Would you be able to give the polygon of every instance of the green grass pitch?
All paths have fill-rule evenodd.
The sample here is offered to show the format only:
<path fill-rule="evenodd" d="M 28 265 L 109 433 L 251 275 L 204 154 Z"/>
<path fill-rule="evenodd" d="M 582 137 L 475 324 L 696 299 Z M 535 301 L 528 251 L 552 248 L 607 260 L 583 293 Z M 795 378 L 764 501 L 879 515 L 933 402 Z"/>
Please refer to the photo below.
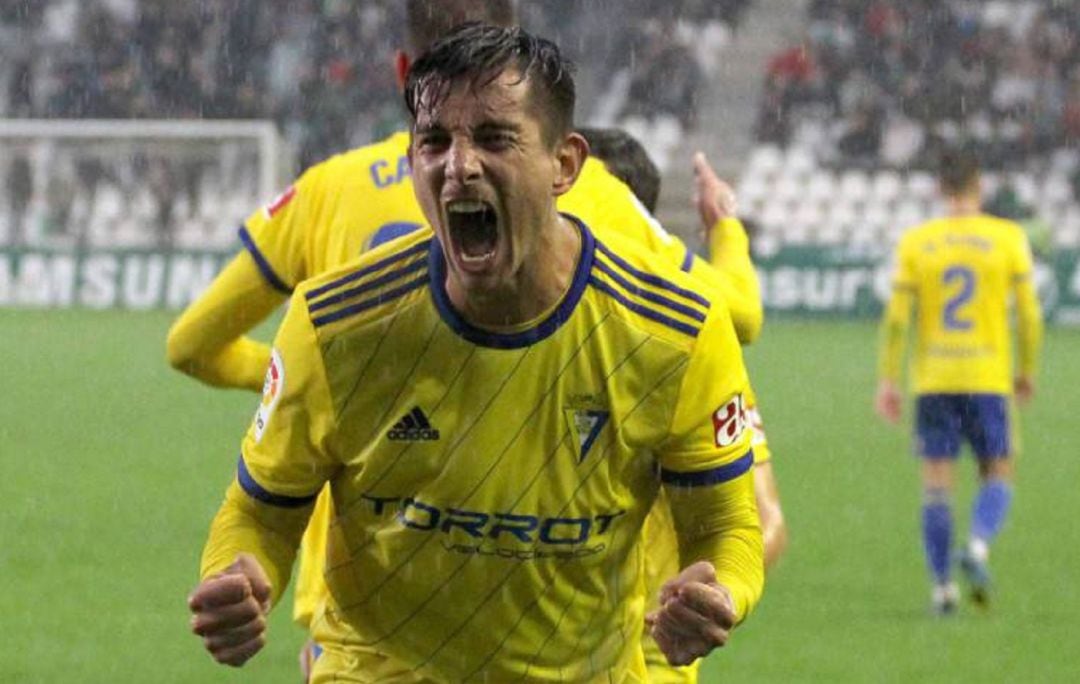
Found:
<path fill-rule="evenodd" d="M 1080 668 L 1071 622 L 1080 612 L 1080 552 L 1075 531 L 1080 515 L 1080 420 L 1080 331 L 1050 330 L 1036 403 L 1022 414 L 1024 443 L 1012 516 L 994 551 L 995 596 L 988 614 L 964 605 L 955 619 L 935 620 L 927 612 L 928 590 L 919 541 L 917 462 L 909 456 L 908 430 L 887 427 L 872 416 L 875 332 L 871 322 L 805 322 L 773 320 L 747 356 L 759 392 L 790 529 L 790 550 L 769 580 L 761 606 L 728 647 L 704 664 L 702 682 L 1078 681 Z M 189 631 L 184 599 L 196 580 L 197 562 L 207 525 L 234 470 L 239 439 L 253 411 L 255 397 L 243 392 L 212 391 L 169 370 L 162 359 L 170 313 L 0 311 L 2 514 L 0 518 L 0 682 L 297 682 L 296 653 L 303 636 L 289 624 L 287 609 L 274 612 L 267 649 L 241 671 L 214 666 Z M 965 529 L 974 470 L 966 460 L 958 510 L 961 535 Z"/>

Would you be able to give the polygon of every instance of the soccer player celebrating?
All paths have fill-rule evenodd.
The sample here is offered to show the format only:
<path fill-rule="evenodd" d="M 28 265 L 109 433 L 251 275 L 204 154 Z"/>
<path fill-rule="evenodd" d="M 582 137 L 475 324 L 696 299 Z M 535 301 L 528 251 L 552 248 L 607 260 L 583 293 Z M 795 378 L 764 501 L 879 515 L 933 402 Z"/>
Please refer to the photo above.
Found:
<path fill-rule="evenodd" d="M 310 169 L 272 204 L 250 216 L 240 233 L 245 249 L 230 263 L 206 291 L 175 323 L 168 338 L 169 361 L 177 368 L 212 385 L 261 389 L 271 353 L 269 346 L 243 335 L 276 308 L 300 281 L 350 261 L 361 252 L 412 230 L 430 231 L 413 194 L 411 171 L 406 157 L 408 134 L 401 132 L 375 144 L 351 150 Z M 572 189 L 557 199 L 560 208 L 578 216 L 600 231 L 612 231 L 641 242 L 664 258 L 722 290 L 741 342 L 751 342 L 760 330 L 762 315 L 760 298 L 742 227 L 734 219 L 716 219 L 713 234 L 726 236 L 712 257 L 725 268 L 721 273 L 691 254 L 680 240 L 666 233 L 626 187 L 590 156 Z M 412 57 L 459 22 L 478 19 L 505 26 L 517 21 L 510 0 L 408 0 L 405 51 L 398 53 L 394 66 L 402 84 Z M 307 628 L 325 592 L 322 573 L 326 531 L 333 514 L 326 494 L 318 500 L 302 545 L 296 587 L 294 618 Z M 766 555 L 772 559 L 777 517 L 767 512 L 779 508 L 762 502 L 762 467 L 757 467 L 755 479 L 766 537 Z M 767 446 L 755 431 L 754 452 L 757 464 L 768 455 Z M 675 556 L 673 535 L 664 546 Z M 313 647 L 302 659 L 306 665 L 317 649 Z M 663 668 L 662 655 L 649 661 Z M 748 417 L 756 414 L 753 406 L 747 406 Z"/>
<path fill-rule="evenodd" d="M 1037 358 L 1042 336 L 1042 319 L 1032 280 L 1032 258 L 1026 236 L 1019 225 L 980 213 L 980 177 L 976 158 L 969 152 L 948 152 L 943 156 L 938 180 L 948 208 L 947 215 L 905 232 L 898 247 L 893 292 L 882 321 L 878 387 L 875 404 L 878 414 L 895 424 L 901 415 L 901 393 L 898 383 L 907 330 L 913 307 L 918 312 L 911 384 L 916 397 L 916 450 L 923 459 L 922 535 L 932 582 L 932 609 L 941 615 L 953 612 L 959 595 L 950 573 L 953 526 L 952 498 L 955 462 L 963 441 L 968 442 L 978 460 L 981 485 L 973 506 L 969 540 L 960 555 L 960 568 L 970 585 L 972 600 L 983 606 L 989 601 L 990 578 L 987 566 L 990 543 L 1004 523 L 1011 500 L 1014 445 L 1010 416 L 1012 394 L 1023 403 L 1032 398 Z M 1010 300 L 1015 302 L 1019 353 L 1013 374 L 1009 319 Z"/>
<path fill-rule="evenodd" d="M 554 206 L 580 172 L 588 145 L 572 130 L 573 78 L 555 46 L 518 30 L 470 24 L 439 43 L 412 67 L 405 93 L 414 124 L 409 151 L 416 193 L 435 235 L 421 230 L 371 251 L 353 263 L 299 285 L 275 342 L 263 400 L 243 445 L 238 473 L 211 528 L 199 585 L 190 598 L 196 630 L 219 661 L 240 665 L 262 647 L 267 607 L 281 594 L 314 496 L 329 481 L 337 514 L 329 535 L 326 576 L 332 594 L 311 625 L 324 650 L 312 680 L 546 680 L 645 677 L 640 647 L 640 528 L 662 481 L 674 513 L 683 571 L 666 585 L 660 608 L 648 617 L 657 640 L 672 663 L 686 664 L 723 644 L 756 602 L 762 587 L 761 540 L 749 471 L 753 460 L 742 408 L 747 379 L 734 329 L 720 294 L 614 231 L 600 235 Z"/>

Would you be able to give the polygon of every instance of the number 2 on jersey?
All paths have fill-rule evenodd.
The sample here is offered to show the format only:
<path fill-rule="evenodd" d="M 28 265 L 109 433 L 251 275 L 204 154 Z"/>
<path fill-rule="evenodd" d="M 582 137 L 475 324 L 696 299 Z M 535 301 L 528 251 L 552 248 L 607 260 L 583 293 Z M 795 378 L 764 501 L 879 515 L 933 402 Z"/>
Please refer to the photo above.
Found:
<path fill-rule="evenodd" d="M 962 266 L 951 266 L 943 274 L 943 286 L 948 287 L 958 282 L 960 283 L 959 290 L 947 300 L 943 312 L 943 324 L 946 330 L 962 331 L 971 329 L 973 323 L 971 319 L 962 316 L 962 308 L 973 298 L 976 282 L 975 273 L 969 268 Z"/>

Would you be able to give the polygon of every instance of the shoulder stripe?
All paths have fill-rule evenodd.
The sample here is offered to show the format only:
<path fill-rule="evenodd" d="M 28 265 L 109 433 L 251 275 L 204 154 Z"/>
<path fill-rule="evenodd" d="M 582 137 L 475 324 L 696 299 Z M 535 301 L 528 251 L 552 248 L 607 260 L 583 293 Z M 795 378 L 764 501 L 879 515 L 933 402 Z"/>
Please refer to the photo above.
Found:
<path fill-rule="evenodd" d="M 591 274 L 588 283 L 607 294 L 627 308 L 644 317 L 662 324 L 675 330 L 696 338 L 700 331 L 698 327 L 676 320 L 662 313 L 628 299 L 610 285 Z"/>
<path fill-rule="evenodd" d="M 380 305 L 385 304 L 427 284 L 429 280 L 428 273 L 424 272 L 421 276 L 394 289 L 386 291 L 370 299 L 365 300 L 312 319 L 313 326 L 317 327 L 340 320 L 347 317 L 367 310 Z"/>
<path fill-rule="evenodd" d="M 327 307 L 335 305 L 380 287 L 400 278 L 410 275 L 419 270 L 426 268 L 427 262 L 421 259 L 414 262 L 403 268 L 388 273 L 350 289 L 339 291 L 312 304 L 309 296 L 309 312 L 313 313 Z"/>
<path fill-rule="evenodd" d="M 735 479 L 750 470 L 754 461 L 753 451 L 749 450 L 745 455 L 730 463 L 706 471 L 683 472 L 661 469 L 661 481 L 666 484 L 694 487 L 721 484 Z"/>
<path fill-rule="evenodd" d="M 298 508 L 311 503 L 317 498 L 318 492 L 309 496 L 295 497 L 271 493 L 256 482 L 247 469 L 242 454 L 238 460 L 237 476 L 238 482 L 243 490 L 251 497 L 263 503 L 277 507 L 290 508 Z"/>
<path fill-rule="evenodd" d="M 401 252 L 395 253 L 377 262 L 329 283 L 309 291 L 305 295 L 308 302 L 332 290 L 362 278 L 387 266 L 398 261 L 407 259 L 428 249 L 432 240 L 428 239 Z"/>
<path fill-rule="evenodd" d="M 681 304 L 661 295 L 637 286 L 625 279 L 602 261 L 598 260 L 594 263 L 598 269 L 613 280 L 629 293 L 640 297 L 652 303 L 664 306 L 700 322 L 704 322 L 706 316 L 700 310 Z"/>
<path fill-rule="evenodd" d="M 250 254 L 254 260 L 258 269 L 266 281 L 275 289 L 285 294 L 291 294 L 293 288 L 287 285 L 276 273 L 268 261 L 258 248 L 246 227 L 241 226 L 238 231 L 239 237 L 244 247 Z"/>
<path fill-rule="evenodd" d="M 641 281 L 668 291 L 695 302 L 706 308 L 711 306 L 709 301 L 697 293 L 678 286 L 669 281 L 652 274 L 643 272 L 633 267 L 615 254 L 597 239 L 596 244 L 598 250 L 615 264 L 633 276 Z"/>
<path fill-rule="evenodd" d="M 680 267 L 683 272 L 688 273 L 690 272 L 693 264 L 694 254 L 688 247 L 685 254 L 684 259 Z"/>

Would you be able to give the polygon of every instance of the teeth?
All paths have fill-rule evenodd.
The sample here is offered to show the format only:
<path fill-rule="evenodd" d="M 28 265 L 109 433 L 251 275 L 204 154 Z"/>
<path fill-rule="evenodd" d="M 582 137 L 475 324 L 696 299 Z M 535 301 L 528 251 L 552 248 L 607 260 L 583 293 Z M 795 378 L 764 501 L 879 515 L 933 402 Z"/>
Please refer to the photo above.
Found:
<path fill-rule="evenodd" d="M 485 202 L 474 200 L 456 200 L 451 202 L 447 206 L 447 211 L 451 213 L 469 213 L 483 211 L 486 207 Z"/>
<path fill-rule="evenodd" d="M 471 255 L 464 253 L 461 254 L 462 261 L 469 263 L 478 263 L 483 262 L 494 256 L 494 250 L 480 255 Z"/>

